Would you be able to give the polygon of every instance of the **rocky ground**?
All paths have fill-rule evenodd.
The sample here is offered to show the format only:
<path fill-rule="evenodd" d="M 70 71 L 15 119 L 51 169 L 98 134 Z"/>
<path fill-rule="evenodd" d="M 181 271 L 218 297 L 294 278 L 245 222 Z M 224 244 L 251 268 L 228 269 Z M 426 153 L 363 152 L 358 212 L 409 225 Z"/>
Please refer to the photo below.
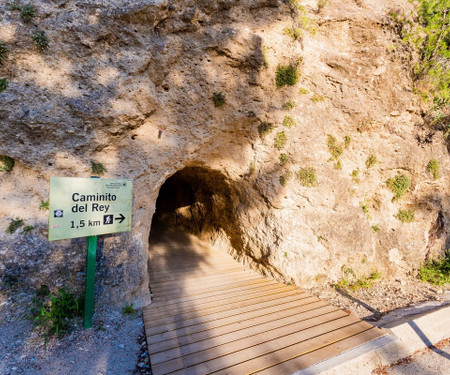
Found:
<path fill-rule="evenodd" d="M 35 291 L 29 289 L 18 283 L 13 285 L 2 283 L 0 287 L 0 375 L 26 374 L 31 375 L 124 375 L 151 374 L 146 346 L 142 314 L 138 311 L 133 314 L 123 314 L 121 309 L 103 309 L 97 306 L 92 330 L 81 330 L 82 321 L 78 321 L 74 331 L 69 335 L 60 339 L 52 339 L 45 345 L 40 329 L 33 327 L 29 317 Z M 412 278 L 406 281 L 375 281 L 371 288 L 354 291 L 338 290 L 328 285 L 309 289 L 309 292 L 329 302 L 366 320 L 375 321 L 390 312 L 409 306 L 413 306 L 425 301 L 439 301 L 444 302 L 450 300 L 450 288 L 436 287 Z"/>

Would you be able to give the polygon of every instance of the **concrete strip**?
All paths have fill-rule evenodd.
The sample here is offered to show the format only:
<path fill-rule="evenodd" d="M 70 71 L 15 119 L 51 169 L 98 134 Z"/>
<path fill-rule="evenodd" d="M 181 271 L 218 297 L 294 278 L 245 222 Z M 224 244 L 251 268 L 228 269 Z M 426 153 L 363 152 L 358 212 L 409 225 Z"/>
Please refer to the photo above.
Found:
<path fill-rule="evenodd" d="M 387 365 L 412 354 L 416 351 L 436 343 L 443 339 L 450 337 L 450 305 L 444 305 L 430 312 L 401 318 L 395 321 L 390 321 L 383 327 L 389 334 L 342 353 L 334 357 L 319 363 L 306 369 L 294 373 L 291 375 L 340 375 L 345 374 L 370 375 L 373 369 L 381 365 Z"/>

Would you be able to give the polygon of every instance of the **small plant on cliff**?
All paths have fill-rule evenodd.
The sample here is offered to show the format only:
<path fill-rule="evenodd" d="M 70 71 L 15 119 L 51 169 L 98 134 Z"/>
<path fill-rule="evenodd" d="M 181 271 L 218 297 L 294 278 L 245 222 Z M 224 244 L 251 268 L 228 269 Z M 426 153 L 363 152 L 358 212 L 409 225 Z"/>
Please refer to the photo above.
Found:
<path fill-rule="evenodd" d="M 425 264 L 419 271 L 419 277 L 422 281 L 437 285 L 443 285 L 450 282 L 450 248 L 445 253 L 444 257 L 433 260 Z"/>
<path fill-rule="evenodd" d="M 24 225 L 24 220 L 19 218 L 15 218 L 17 219 L 11 219 L 11 220 L 6 230 L 6 233 L 11 234 L 15 233 L 17 230 L 18 229 Z"/>
<path fill-rule="evenodd" d="M 440 162 L 435 159 L 431 159 L 427 165 L 428 172 L 429 171 L 432 175 L 434 180 L 436 180 L 440 178 Z"/>
<path fill-rule="evenodd" d="M 215 107 L 220 107 L 224 105 L 225 103 L 225 97 L 223 93 L 221 92 L 214 92 L 212 98 L 213 102 Z"/>
<path fill-rule="evenodd" d="M 359 176 L 359 170 L 353 170 L 351 174 L 352 180 L 357 183 L 361 182 L 360 181 Z"/>
<path fill-rule="evenodd" d="M 49 43 L 48 38 L 44 31 L 36 31 L 38 32 L 34 33 L 32 37 L 34 41 L 40 52 L 42 52 L 47 48 Z"/>
<path fill-rule="evenodd" d="M 411 182 L 408 176 L 404 174 L 400 174 L 402 175 L 398 175 L 394 178 L 388 179 L 386 182 L 387 186 L 391 189 L 394 194 L 394 200 L 398 200 L 399 199 L 404 195 L 411 185 Z"/>
<path fill-rule="evenodd" d="M 36 14 L 36 8 L 31 4 L 25 4 L 21 9 L 21 11 L 20 16 L 23 21 L 23 22 L 27 23 L 31 21 L 31 20 Z"/>
<path fill-rule="evenodd" d="M 15 10 L 20 10 L 22 9 L 18 1 L 16 0 L 12 2 L 9 6 L 10 10 L 14 11 Z"/>
<path fill-rule="evenodd" d="M 344 137 L 344 147 L 347 149 L 349 146 L 351 142 L 351 137 L 347 135 L 347 136 Z"/>
<path fill-rule="evenodd" d="M 369 156 L 365 163 L 367 168 L 371 168 L 373 166 L 377 163 L 377 159 L 376 155 L 373 155 L 373 154 Z"/>
<path fill-rule="evenodd" d="M 302 86 L 299 90 L 299 94 L 304 95 L 310 94 L 309 93 L 308 89 L 307 89 L 303 87 Z"/>
<path fill-rule="evenodd" d="M 379 226 L 377 225 L 372 225 L 372 227 L 371 227 L 374 232 L 379 232 L 380 230 Z"/>
<path fill-rule="evenodd" d="M 264 139 L 266 135 L 270 133 L 273 129 L 273 124 L 262 120 L 258 126 L 258 132 L 261 139 Z"/>
<path fill-rule="evenodd" d="M 269 68 L 269 64 L 268 55 L 269 47 L 267 46 L 263 46 L 262 50 L 262 54 L 263 66 L 266 70 L 267 69 Z"/>
<path fill-rule="evenodd" d="M 316 173 L 315 169 L 311 167 L 306 167 L 308 168 L 303 168 L 298 171 L 297 173 L 297 177 L 303 187 L 314 187 L 318 185 Z"/>
<path fill-rule="evenodd" d="M 299 40 L 302 36 L 302 30 L 298 27 L 294 28 L 290 27 L 286 27 L 283 31 L 284 34 L 290 37 L 294 40 Z"/>
<path fill-rule="evenodd" d="M 23 232 L 26 235 L 30 235 L 34 228 L 33 226 L 29 225 L 28 225 L 24 227 Z"/>
<path fill-rule="evenodd" d="M 373 272 L 368 276 L 357 277 L 354 271 L 350 268 L 345 265 L 341 267 L 342 276 L 341 280 L 340 278 L 337 283 L 333 284 L 333 287 L 337 289 L 349 290 L 356 291 L 360 289 L 367 289 L 373 287 L 373 282 L 381 277 L 381 273 L 377 271 Z"/>
<path fill-rule="evenodd" d="M 283 165 L 287 162 L 288 159 L 287 154 L 283 153 L 281 153 L 279 157 L 280 164 Z"/>
<path fill-rule="evenodd" d="M 292 177 L 292 173 L 291 170 L 287 169 L 284 174 L 279 177 L 279 181 L 282 186 L 286 186 L 288 180 Z"/>
<path fill-rule="evenodd" d="M 295 102 L 290 99 L 290 100 L 283 104 L 282 107 L 283 109 L 288 110 L 292 110 L 295 106 Z"/>
<path fill-rule="evenodd" d="M 131 315 L 135 313 L 136 311 L 133 306 L 133 304 L 126 304 L 122 309 L 122 313 L 125 315 Z"/>
<path fill-rule="evenodd" d="M 295 126 L 296 124 L 294 119 L 290 116 L 285 116 L 283 120 L 283 126 L 290 128 Z"/>
<path fill-rule="evenodd" d="M 49 201 L 47 200 L 48 201 L 41 200 L 41 202 L 39 206 L 39 210 L 44 211 L 49 210 Z"/>
<path fill-rule="evenodd" d="M 0 66 L 3 65 L 3 64 L 6 59 L 7 55 L 9 51 L 8 45 L 4 42 L 0 40 Z"/>
<path fill-rule="evenodd" d="M 324 7 L 325 8 L 328 4 L 329 5 L 331 1 L 329 0 L 317 0 L 317 13 L 320 13 Z"/>
<path fill-rule="evenodd" d="M 286 66 L 278 65 L 276 72 L 276 76 L 275 81 L 277 88 L 281 87 L 285 85 L 293 86 L 299 81 L 300 75 L 298 68 L 298 63 L 294 64 L 290 64 Z"/>
<path fill-rule="evenodd" d="M 8 83 L 7 79 L 3 78 L 1 79 L 0 80 L 0 93 L 4 91 L 8 87 Z"/>
<path fill-rule="evenodd" d="M 274 147 L 280 150 L 284 147 L 287 141 L 287 136 L 283 130 L 282 132 L 278 132 L 275 137 L 274 143 Z"/>
<path fill-rule="evenodd" d="M 415 219 L 415 215 L 413 210 L 402 210 L 400 209 L 395 217 L 399 220 L 404 223 L 410 223 L 414 221 Z"/>
<path fill-rule="evenodd" d="M 35 326 L 40 326 L 44 331 L 43 335 L 47 342 L 54 335 L 61 337 L 70 332 L 73 326 L 74 319 L 82 314 L 83 299 L 75 297 L 72 293 L 64 289 L 59 289 L 57 295 L 50 295 L 50 293 L 42 295 L 38 292 L 36 296 L 33 300 L 33 307 L 31 311 L 30 319 L 33 320 Z"/>
<path fill-rule="evenodd" d="M 104 167 L 102 163 L 98 163 L 93 160 L 91 160 L 91 170 L 94 175 L 98 175 L 100 176 L 104 174 L 107 170 L 106 167 Z"/>
<path fill-rule="evenodd" d="M 332 135 L 328 135 L 327 138 L 327 143 L 328 149 L 331 155 L 331 160 L 333 160 L 337 161 L 339 158 L 343 153 L 343 146 L 337 142 L 337 139 Z"/>
<path fill-rule="evenodd" d="M 4 171 L 5 172 L 11 172 L 15 164 L 15 163 L 14 159 L 8 156 L 4 155 L 0 155 L 0 172 Z"/>
<path fill-rule="evenodd" d="M 319 95 L 315 93 L 314 94 L 311 98 L 311 102 L 312 101 L 315 103 L 317 103 L 325 100 L 327 98 L 324 96 Z"/>

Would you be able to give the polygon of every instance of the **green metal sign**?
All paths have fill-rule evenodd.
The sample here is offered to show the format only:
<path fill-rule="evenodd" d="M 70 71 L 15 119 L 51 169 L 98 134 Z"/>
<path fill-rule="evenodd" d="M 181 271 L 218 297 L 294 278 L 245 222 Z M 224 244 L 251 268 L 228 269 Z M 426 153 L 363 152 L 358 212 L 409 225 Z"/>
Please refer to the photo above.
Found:
<path fill-rule="evenodd" d="M 131 230 L 132 206 L 132 181 L 123 179 L 82 178 L 50 177 L 49 231 L 49 241 L 83 237 L 122 232 Z"/>

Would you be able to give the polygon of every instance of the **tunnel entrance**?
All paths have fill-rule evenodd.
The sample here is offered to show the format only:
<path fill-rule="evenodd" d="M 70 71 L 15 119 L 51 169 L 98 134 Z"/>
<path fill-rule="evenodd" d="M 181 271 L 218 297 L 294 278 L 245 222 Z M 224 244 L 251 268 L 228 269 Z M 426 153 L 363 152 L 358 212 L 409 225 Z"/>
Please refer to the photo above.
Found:
<path fill-rule="evenodd" d="M 161 187 L 156 203 L 156 209 L 153 216 L 150 237 L 150 243 L 169 228 L 175 228 L 197 236 L 202 239 L 213 243 L 219 236 L 226 237 L 237 250 L 241 247 L 239 243 L 240 233 L 236 218 L 236 211 L 239 201 L 236 192 L 223 174 L 215 170 L 199 167 L 187 167 L 168 178 Z"/>

